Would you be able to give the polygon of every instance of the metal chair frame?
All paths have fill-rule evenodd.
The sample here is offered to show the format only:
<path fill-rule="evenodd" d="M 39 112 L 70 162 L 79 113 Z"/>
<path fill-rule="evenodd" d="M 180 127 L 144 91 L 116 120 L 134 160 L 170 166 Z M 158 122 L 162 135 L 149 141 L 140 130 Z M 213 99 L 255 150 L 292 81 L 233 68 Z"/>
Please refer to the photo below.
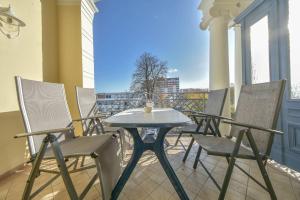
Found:
<path fill-rule="evenodd" d="M 227 191 L 230 180 L 233 170 L 234 166 L 244 173 L 251 179 L 269 193 L 272 200 L 276 200 L 277 198 L 266 170 L 265 167 L 267 163 L 269 156 L 267 155 L 263 155 L 260 153 L 254 140 L 251 131 L 252 129 L 256 129 L 255 127 L 251 127 L 251 125 L 244 125 L 233 122 L 227 121 L 224 123 L 227 123 L 245 127 L 245 129 L 241 130 L 238 137 L 237 137 L 233 152 L 229 155 L 224 157 L 227 159 L 228 166 L 227 170 L 222 186 L 219 185 L 213 176 L 209 171 L 203 162 L 199 159 L 198 161 L 209 176 L 213 182 L 220 191 L 219 200 L 225 199 L 226 190 Z M 260 170 L 262 176 L 267 187 L 262 184 L 255 178 L 247 172 L 235 162 L 237 158 L 243 159 L 247 159 L 256 160 Z M 238 154 L 241 145 L 242 139 L 246 135 L 254 155 L 255 156 L 247 156 Z M 261 128 L 259 129 L 274 134 L 284 134 L 279 131 L 271 130 Z M 208 155 L 221 156 L 225 155 L 220 155 L 213 153 L 207 152 Z M 202 147 L 199 153 L 201 154 Z"/>
<path fill-rule="evenodd" d="M 233 150 L 230 154 L 225 155 L 221 153 L 210 151 L 204 148 L 202 149 L 206 150 L 208 155 L 219 156 L 225 157 L 227 161 L 228 166 L 224 180 L 222 186 L 220 186 L 212 175 L 201 160 L 198 160 L 215 185 L 219 189 L 220 193 L 218 199 L 223 200 L 225 197 L 233 170 L 235 166 L 240 170 L 261 187 L 268 192 L 272 200 L 276 200 L 277 198 L 269 177 L 267 172 L 265 168 L 270 155 L 275 134 L 284 134 L 280 131 L 274 130 L 276 127 L 282 101 L 286 81 L 282 80 L 279 96 L 278 102 L 276 106 L 275 114 L 271 130 L 263 127 L 237 122 L 232 119 L 228 119 L 221 117 L 215 116 L 215 118 L 218 118 L 223 121 L 221 122 L 235 126 L 243 127 L 243 129 L 239 131 Z M 241 159 L 245 159 L 256 160 L 260 171 L 266 186 L 265 186 L 252 176 L 236 163 L 237 158 Z M 251 132 L 253 130 L 258 130 L 263 131 L 262 134 L 267 133 L 271 134 L 267 147 L 266 152 L 262 154 L 259 150 Z M 243 138 L 246 135 L 248 141 L 251 149 L 254 155 L 249 155 L 239 154 L 239 150 L 241 146 Z M 201 155 L 202 145 L 198 145 L 200 150 L 197 154 Z M 232 137 L 227 137 L 228 140 Z"/>
<path fill-rule="evenodd" d="M 98 107 L 97 105 L 97 101 L 95 101 L 92 107 L 87 116 L 84 116 L 83 112 L 80 105 L 80 100 L 79 89 L 86 89 L 84 88 L 80 88 L 76 86 L 75 89 L 76 93 L 76 97 L 78 109 L 80 113 L 81 119 L 77 119 L 76 121 L 81 121 L 82 127 L 84 132 L 82 133 L 85 135 L 90 136 L 94 133 L 95 129 L 97 135 L 108 133 L 110 131 L 106 131 L 102 122 L 103 120 L 104 119 L 112 115 L 115 112 L 105 113 L 101 112 Z M 118 136 L 119 134 L 120 144 L 121 149 L 122 161 L 124 158 L 124 142 L 120 130 L 117 130 Z M 84 160 L 86 158 L 83 157 L 81 166 L 82 164 L 83 166 Z"/>
<path fill-rule="evenodd" d="M 76 160 L 83 155 L 73 156 L 71 157 L 76 159 L 68 165 L 65 163 L 68 162 L 68 158 L 64 157 L 61 150 L 59 142 L 57 141 L 57 137 L 52 133 L 59 133 L 64 134 L 69 133 L 73 134 L 74 128 L 70 126 L 69 128 L 61 129 L 49 130 L 37 132 L 18 134 L 14 138 L 19 138 L 37 135 L 46 135 L 40 148 L 37 154 L 31 157 L 32 169 L 28 178 L 24 191 L 22 198 L 23 200 L 32 199 L 60 176 L 61 176 L 65 185 L 70 198 L 75 200 L 83 199 L 98 178 L 98 174 L 96 173 L 87 185 L 80 195 L 78 195 L 71 179 L 70 174 L 89 169 L 97 167 L 96 165 L 83 166 L 78 168 Z M 40 168 L 43 159 L 45 161 L 44 155 L 50 143 L 52 149 L 55 156 L 55 159 L 58 165 L 58 170 L 52 170 Z M 31 194 L 36 177 L 40 176 L 41 172 L 52 174 L 56 175 L 53 177 L 37 189 Z M 90 156 L 95 159 L 99 156 L 95 154 Z M 73 170 L 68 170 L 73 166 Z"/>
<path fill-rule="evenodd" d="M 25 127 L 26 133 L 18 134 L 13 137 L 16 138 L 22 138 L 26 137 L 29 143 L 31 142 L 29 137 L 34 136 L 44 135 L 45 136 L 39 149 L 34 155 L 30 149 L 30 159 L 27 163 L 32 163 L 32 168 L 29 176 L 26 182 L 26 185 L 23 193 L 22 200 L 28 200 L 33 198 L 54 181 L 61 176 L 69 196 L 73 200 L 80 200 L 84 198 L 95 182 L 98 177 L 102 180 L 101 173 L 101 166 L 97 160 L 99 157 L 96 152 L 91 153 L 90 157 L 95 160 L 95 164 L 90 164 L 86 166 L 78 166 L 78 160 L 86 155 L 77 154 L 75 155 L 64 156 L 61 149 L 60 145 L 59 138 L 64 135 L 71 140 L 76 138 L 74 132 L 73 122 L 88 120 L 88 118 L 84 118 L 73 120 L 68 124 L 66 128 L 47 130 L 32 132 L 30 129 L 27 113 L 24 103 L 22 86 L 21 82 L 22 78 L 16 75 L 15 80 L 16 80 L 17 92 L 19 102 L 19 106 L 22 114 Z M 77 194 L 73 183 L 71 179 L 70 174 L 86 170 L 92 168 L 97 168 L 96 174 L 91 178 L 89 182 L 81 193 L 82 194 Z M 35 180 L 42 172 L 44 173 L 55 174 L 55 176 L 53 177 L 33 192 L 32 191 Z M 55 160 L 57 163 L 58 169 L 54 170 L 40 167 L 43 160 Z M 51 148 L 53 152 L 54 157 L 49 157 L 44 158 L 47 149 Z M 70 158 L 74 158 L 74 161 L 67 165 Z M 109 199 L 103 193 L 103 199 Z M 95 116 L 92 120 L 96 120 L 99 117 Z M 31 148 L 30 144 L 28 148 Z M 58 135 L 54 135 L 58 133 Z"/>
<path fill-rule="evenodd" d="M 199 124 L 195 133 L 191 133 L 191 136 L 194 134 L 210 135 L 215 136 L 221 137 L 221 134 L 219 128 L 222 118 L 223 119 L 232 120 L 229 118 L 218 116 L 211 115 L 204 113 L 199 113 L 197 114 L 192 114 L 191 116 L 193 117 L 197 124 Z M 192 137 L 192 138 L 187 149 L 186 150 L 183 160 L 184 163 L 187 159 L 191 149 L 195 141 L 196 140 Z M 199 161 L 200 160 L 201 148 L 202 147 L 198 147 L 197 153 L 194 161 L 193 168 L 196 169 Z M 199 130 L 202 126 L 203 125 L 203 121 L 207 122 L 206 123 L 205 127 L 203 132 L 199 132 Z M 200 117 L 200 121 L 196 119 Z M 210 130 L 210 134 L 208 134 L 208 130 Z"/>
<path fill-rule="evenodd" d="M 184 131 L 184 130 L 180 132 L 174 145 L 175 147 L 179 142 L 183 148 L 186 152 L 183 159 L 183 162 L 185 162 L 191 149 L 194 142 L 193 136 L 192 138 L 189 145 L 187 149 L 186 149 L 184 145 L 181 141 L 180 138 L 181 138 L 183 134 L 190 134 L 190 136 L 193 134 L 201 134 L 206 135 L 221 136 L 220 132 L 219 127 L 221 120 L 222 119 L 218 116 L 208 113 L 192 111 L 182 111 L 190 114 L 188 114 L 193 120 L 197 126 L 195 131 L 187 132 Z M 227 95 L 228 91 L 228 88 L 226 88 L 224 94 L 221 105 L 221 107 L 218 114 L 222 115 L 223 110 Z M 196 169 L 200 155 L 200 147 L 199 147 L 194 163 L 193 168 Z M 202 127 L 204 127 L 203 131 L 200 131 Z M 225 119 L 230 119 L 228 118 L 222 117 Z M 209 97 L 208 100 L 209 102 Z"/>

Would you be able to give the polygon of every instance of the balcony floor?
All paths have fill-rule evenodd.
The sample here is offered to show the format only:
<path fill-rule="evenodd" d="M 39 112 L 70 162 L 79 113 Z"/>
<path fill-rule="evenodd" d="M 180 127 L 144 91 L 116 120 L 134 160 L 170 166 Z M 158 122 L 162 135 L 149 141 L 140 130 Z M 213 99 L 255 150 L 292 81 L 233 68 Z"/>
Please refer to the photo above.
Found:
<path fill-rule="evenodd" d="M 175 200 L 179 199 L 175 191 L 154 155 L 149 152 L 144 155 L 138 165 L 125 187 L 119 199 L 128 200 Z M 197 145 L 194 145 L 188 160 L 185 164 L 181 161 L 184 154 L 182 147 L 178 146 L 167 150 L 168 157 L 190 199 L 203 200 L 217 199 L 219 192 L 200 165 L 194 171 L 192 167 L 194 155 L 197 149 Z M 278 198 L 279 199 L 300 200 L 300 174 L 276 163 L 269 163 L 267 169 Z M 235 167 L 227 194 L 225 199 L 248 199 L 246 200 L 270 199 L 268 193 L 261 188 Z M 21 198 L 25 183 L 30 170 L 30 166 L 24 170 L 16 172 L 15 174 L 0 181 L 0 199 L 14 200 Z M 225 159 L 206 155 L 204 152 L 201 158 L 207 166 L 213 173 L 220 185 L 221 184 L 227 168 L 227 164 Z M 52 200 L 53 199 L 68 199 L 68 196 L 60 177 L 34 199 Z M 72 174 L 72 178 L 74 182 L 77 191 L 80 193 L 87 183 L 90 177 L 95 173 L 94 169 L 83 172 Z M 262 181 L 261 175 L 255 162 L 253 161 L 238 160 L 238 163 L 255 177 Z M 101 190 L 97 181 L 91 190 L 90 190 L 85 199 L 101 199 Z M 42 174 L 39 178 L 36 179 L 35 188 L 53 175 Z M 168 141 L 173 144 L 176 138 L 174 137 L 168 137 Z M 183 141 L 186 145 L 189 140 L 184 137 Z M 127 159 L 130 157 L 130 152 L 128 152 Z"/>

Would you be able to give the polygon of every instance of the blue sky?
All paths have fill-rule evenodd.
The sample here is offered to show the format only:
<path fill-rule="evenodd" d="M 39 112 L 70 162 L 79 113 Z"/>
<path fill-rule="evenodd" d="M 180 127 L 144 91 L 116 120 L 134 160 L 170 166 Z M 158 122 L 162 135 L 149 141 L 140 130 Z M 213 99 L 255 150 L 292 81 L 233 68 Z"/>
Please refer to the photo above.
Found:
<path fill-rule="evenodd" d="M 201 19 L 201 13 L 197 9 L 199 4 L 199 0 L 191 0 L 189 1 L 181 0 L 103 0 L 97 3 L 99 10 L 94 19 L 94 44 L 95 66 L 95 87 L 98 92 L 119 92 L 128 90 L 130 86 L 132 75 L 135 69 L 135 62 L 142 53 L 148 52 L 167 62 L 170 70 L 169 77 L 180 77 L 180 88 L 208 88 L 209 32 L 198 29 Z"/>

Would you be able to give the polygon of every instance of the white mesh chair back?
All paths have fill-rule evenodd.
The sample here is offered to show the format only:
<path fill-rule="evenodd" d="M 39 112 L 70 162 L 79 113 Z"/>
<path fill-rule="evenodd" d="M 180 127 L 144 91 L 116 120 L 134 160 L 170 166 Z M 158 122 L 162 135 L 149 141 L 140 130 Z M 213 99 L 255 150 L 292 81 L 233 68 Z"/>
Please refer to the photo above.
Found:
<path fill-rule="evenodd" d="M 92 88 L 86 88 L 76 87 L 77 101 L 80 114 L 81 118 L 92 116 L 94 115 L 96 103 L 96 99 L 95 90 Z"/>
<path fill-rule="evenodd" d="M 240 94 L 236 111 L 235 120 L 238 122 L 249 124 L 272 129 L 276 129 L 277 121 L 279 115 L 285 84 L 285 80 L 275 81 L 267 83 L 256 84 L 250 85 L 246 85 L 242 86 Z M 261 154 L 262 153 L 268 155 L 270 154 L 271 148 L 273 141 L 273 137 L 271 134 L 253 129 L 251 131 L 256 144 Z M 231 132 L 231 136 L 237 137 L 238 132 L 243 128 L 236 126 L 232 126 Z M 243 142 L 246 146 L 250 146 L 248 142 L 247 137 L 244 137 Z"/>
<path fill-rule="evenodd" d="M 65 95 L 65 90 L 63 84 L 50 83 L 30 80 L 23 79 L 20 77 L 16 77 L 16 82 L 18 97 L 20 108 L 23 118 L 26 130 L 28 133 L 33 132 L 47 130 L 52 129 L 65 128 L 71 124 L 72 120 L 67 103 Z M 43 139 L 46 136 L 28 136 L 28 142 L 30 150 L 31 156 L 37 153 L 39 149 Z M 58 138 L 61 141 L 65 139 L 64 135 Z M 59 133 L 55 134 L 58 136 Z"/>
<path fill-rule="evenodd" d="M 208 114 L 217 115 L 222 115 L 223 109 L 227 94 L 228 89 L 227 88 L 225 89 L 215 90 L 211 90 L 208 95 L 208 98 L 206 106 L 204 112 Z"/>
<path fill-rule="evenodd" d="M 83 118 L 95 115 L 97 111 L 96 103 L 96 99 L 95 90 L 92 88 L 86 88 L 76 87 L 76 91 L 77 101 L 79 111 L 81 118 Z M 84 131 L 84 134 L 86 134 L 85 132 L 88 128 L 88 124 L 89 124 L 91 120 L 86 120 L 82 122 L 82 123 Z"/>

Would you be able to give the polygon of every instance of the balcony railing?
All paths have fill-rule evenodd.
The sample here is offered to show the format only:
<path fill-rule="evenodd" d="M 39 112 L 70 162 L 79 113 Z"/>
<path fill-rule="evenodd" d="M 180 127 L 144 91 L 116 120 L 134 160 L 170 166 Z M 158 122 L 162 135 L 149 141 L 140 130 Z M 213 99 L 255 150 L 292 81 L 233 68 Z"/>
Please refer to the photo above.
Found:
<path fill-rule="evenodd" d="M 154 107 L 159 108 L 173 108 L 177 110 L 188 110 L 203 111 L 205 107 L 207 99 L 207 93 L 203 93 L 200 97 L 194 98 L 185 97 L 184 95 L 179 95 L 177 94 L 173 95 L 169 95 L 163 98 L 159 98 L 154 100 Z M 97 104 L 101 111 L 106 112 L 119 112 L 127 109 L 136 108 L 141 108 L 145 106 L 145 99 L 143 98 L 138 98 L 132 97 L 134 98 L 129 98 L 101 99 L 97 99 Z"/>

